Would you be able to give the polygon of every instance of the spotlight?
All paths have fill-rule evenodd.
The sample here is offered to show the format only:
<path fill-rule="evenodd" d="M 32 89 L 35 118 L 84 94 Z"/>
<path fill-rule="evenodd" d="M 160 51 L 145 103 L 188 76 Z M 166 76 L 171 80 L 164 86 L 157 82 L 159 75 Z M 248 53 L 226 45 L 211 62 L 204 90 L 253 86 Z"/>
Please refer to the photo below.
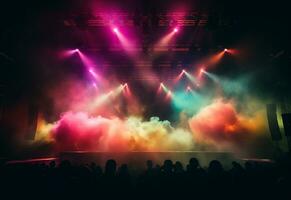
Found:
<path fill-rule="evenodd" d="M 118 32 L 118 28 L 116 27 L 112 30 L 116 33 Z"/>
<path fill-rule="evenodd" d="M 191 90 L 191 87 L 189 86 L 187 86 L 186 90 L 189 91 Z"/>
<path fill-rule="evenodd" d="M 182 72 L 183 73 L 187 72 L 183 69 Z"/>
<path fill-rule="evenodd" d="M 201 68 L 200 71 L 200 73 L 204 73 L 205 72 L 204 68 Z"/>
<path fill-rule="evenodd" d="M 79 52 L 79 49 L 77 48 L 73 50 L 75 51 L 73 52 Z"/>
<path fill-rule="evenodd" d="M 225 47 L 224 52 L 228 52 L 228 49 L 226 48 Z"/>
<path fill-rule="evenodd" d="M 180 30 L 178 28 L 174 28 L 174 32 L 176 33 Z"/>

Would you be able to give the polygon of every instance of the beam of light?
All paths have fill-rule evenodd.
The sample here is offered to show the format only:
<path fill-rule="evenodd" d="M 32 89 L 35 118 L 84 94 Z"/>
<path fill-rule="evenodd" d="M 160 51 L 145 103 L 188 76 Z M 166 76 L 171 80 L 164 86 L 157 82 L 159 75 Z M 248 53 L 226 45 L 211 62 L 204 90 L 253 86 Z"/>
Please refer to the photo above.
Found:
<path fill-rule="evenodd" d="M 186 88 L 186 92 L 190 92 L 193 91 L 191 87 L 188 85 Z"/>
<path fill-rule="evenodd" d="M 99 95 L 96 99 L 92 101 L 91 105 L 89 105 L 90 110 L 91 109 L 94 109 L 104 104 L 109 102 L 110 98 L 114 98 L 119 95 L 123 91 L 124 87 L 124 85 L 120 84 L 122 85 L 120 85 L 116 88 L 104 94 Z"/>
<path fill-rule="evenodd" d="M 103 82 L 103 80 L 95 71 L 93 67 L 94 66 L 95 66 L 94 62 L 87 56 L 79 50 L 77 49 L 73 50 L 78 54 L 83 64 L 89 73 L 93 78 L 99 82 Z"/>
<path fill-rule="evenodd" d="M 132 95 L 132 94 L 129 87 L 127 83 L 126 83 L 122 86 L 124 86 L 123 90 L 123 94 L 127 97 L 131 97 Z"/>
<path fill-rule="evenodd" d="M 192 83 L 196 85 L 197 83 L 195 77 L 193 76 L 189 73 L 185 71 L 185 74 L 186 76 L 191 82 Z"/>
<path fill-rule="evenodd" d="M 168 91 L 165 98 L 167 100 L 171 100 L 173 96 L 173 95 L 172 91 L 168 90 Z"/>
<path fill-rule="evenodd" d="M 74 54 L 79 52 L 79 49 L 73 49 L 71 50 L 67 50 L 61 51 L 60 56 L 64 58 L 74 55 Z"/>
<path fill-rule="evenodd" d="M 186 93 L 184 89 L 175 91 L 175 96 L 172 97 L 172 104 L 175 111 L 175 112 L 179 113 L 182 111 L 183 111 L 188 114 L 192 115 L 194 114 L 202 108 L 200 107 L 202 107 L 208 104 L 210 100 L 210 97 L 207 95 L 203 95 L 194 90 L 190 87 L 188 91 Z"/>
<path fill-rule="evenodd" d="M 169 43 L 172 39 L 176 32 L 177 34 L 178 30 L 179 29 L 175 29 L 169 33 L 162 38 L 155 46 L 154 44 L 154 48 L 160 48 L 168 45 Z"/>
<path fill-rule="evenodd" d="M 157 94 L 160 94 L 162 91 L 162 83 L 163 85 L 162 81 L 159 85 L 157 92 Z"/>
<path fill-rule="evenodd" d="M 221 77 L 212 73 L 205 71 L 204 74 L 215 83 L 216 83 L 216 85 L 221 91 L 225 95 L 238 96 L 236 97 L 243 95 L 241 94 L 245 94 L 247 91 L 249 81 L 249 77 L 243 77 L 237 78 L 234 80 L 229 79 Z"/>
<path fill-rule="evenodd" d="M 221 60 L 225 53 L 224 49 L 223 51 L 220 52 L 212 56 L 209 60 L 209 64 L 212 65 L 216 64 Z"/>
<path fill-rule="evenodd" d="M 190 94 L 195 95 L 195 91 L 193 90 L 191 86 L 187 85 L 189 86 L 187 86 L 185 92 L 186 90 L 186 93 Z"/>
<path fill-rule="evenodd" d="M 175 83 L 179 82 L 185 73 L 186 71 L 183 69 L 180 74 L 176 77 L 175 76 L 174 83 Z"/>
<path fill-rule="evenodd" d="M 97 85 L 94 81 L 92 84 L 92 86 L 96 89 L 98 89 Z"/>
<path fill-rule="evenodd" d="M 136 52 L 132 51 L 132 50 L 134 46 L 131 41 L 127 38 L 125 36 L 116 26 L 115 28 L 114 26 L 113 31 L 118 39 L 122 47 L 127 53 L 133 54 Z"/>
<path fill-rule="evenodd" d="M 209 67 L 212 66 L 216 64 L 222 59 L 226 52 L 225 50 L 223 50 L 215 54 L 210 56 L 204 60 L 204 61 L 200 64 L 205 65 Z M 230 50 L 226 50 L 228 51 Z"/>
<path fill-rule="evenodd" d="M 88 70 L 91 75 L 97 80 L 99 79 L 99 77 L 95 71 L 91 68 Z"/>
<path fill-rule="evenodd" d="M 165 93 L 168 93 L 170 91 L 163 83 L 159 84 L 161 85 L 161 87 Z"/>
<path fill-rule="evenodd" d="M 78 54 L 82 62 L 87 69 L 90 70 L 93 65 L 94 67 L 94 65 L 93 61 L 89 58 L 83 53 L 80 51 L 76 51 Z"/>
<path fill-rule="evenodd" d="M 176 27 L 176 29 L 175 27 L 173 31 L 176 33 L 180 30 Z"/>
<path fill-rule="evenodd" d="M 218 76 L 217 76 L 212 73 L 210 73 L 206 71 L 204 71 L 204 74 L 216 83 L 219 83 L 219 79 Z"/>
<path fill-rule="evenodd" d="M 198 75 L 197 76 L 200 81 L 205 71 L 205 66 L 203 66 L 199 68 Z"/>
<path fill-rule="evenodd" d="M 100 76 L 95 72 L 93 68 L 89 68 L 88 71 L 90 74 L 94 79 L 96 81 L 99 83 L 102 83 L 103 81 L 104 80 L 100 77 L 102 76 Z"/>
<path fill-rule="evenodd" d="M 114 27 L 113 29 L 113 33 L 114 32 L 117 34 L 119 32 L 117 27 Z"/>
<path fill-rule="evenodd" d="M 225 51 L 224 49 L 225 53 L 229 54 L 234 55 L 238 54 L 238 51 L 235 49 L 225 49 Z"/>

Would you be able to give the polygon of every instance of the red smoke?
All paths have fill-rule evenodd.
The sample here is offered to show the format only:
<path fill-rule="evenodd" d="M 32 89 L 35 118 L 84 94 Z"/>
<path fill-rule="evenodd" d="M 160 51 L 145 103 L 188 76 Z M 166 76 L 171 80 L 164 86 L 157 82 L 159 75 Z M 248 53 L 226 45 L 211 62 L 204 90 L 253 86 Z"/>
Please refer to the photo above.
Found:
<path fill-rule="evenodd" d="M 80 113 L 73 113 L 69 112 L 64 114 L 54 127 L 52 133 L 52 137 L 55 139 L 57 148 L 60 150 L 89 150 L 102 151 L 100 150 L 120 151 L 126 149 L 125 139 L 123 138 L 123 134 L 119 134 L 123 132 L 123 125 L 119 119 L 108 119 L 101 117 L 94 118 L 90 118 L 87 114 L 79 112 Z"/>
<path fill-rule="evenodd" d="M 212 104 L 205 107 L 200 110 L 199 113 L 194 116 L 189 120 L 189 124 L 190 128 L 194 134 L 195 140 L 197 142 L 205 142 L 214 144 L 217 146 L 230 145 L 234 144 L 243 143 L 246 139 L 250 137 L 252 131 L 248 124 L 248 120 L 245 120 L 245 116 L 243 116 L 237 112 L 235 107 L 232 102 L 224 102 L 221 100 L 215 100 Z"/>

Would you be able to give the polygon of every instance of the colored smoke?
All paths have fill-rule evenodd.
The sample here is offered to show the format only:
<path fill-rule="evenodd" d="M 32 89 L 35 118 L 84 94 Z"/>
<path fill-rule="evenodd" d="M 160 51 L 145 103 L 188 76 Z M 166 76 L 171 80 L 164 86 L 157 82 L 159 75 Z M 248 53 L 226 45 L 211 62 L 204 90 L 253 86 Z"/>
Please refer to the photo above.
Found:
<path fill-rule="evenodd" d="M 39 131 L 43 136 L 46 130 L 46 139 L 53 142 L 56 151 L 69 151 L 73 150 L 92 151 L 109 151 L 113 152 L 130 151 L 177 151 L 200 150 L 201 145 L 208 146 L 208 150 L 214 149 L 235 151 L 253 141 L 266 129 L 264 114 L 258 111 L 251 116 L 238 112 L 233 102 L 220 99 L 216 99 L 210 104 L 200 109 L 201 110 L 187 121 L 190 128 L 184 126 L 173 127 L 169 121 L 163 121 L 156 117 L 152 117 L 148 122 L 137 117 L 130 117 L 123 119 L 116 117 L 109 118 L 98 116 L 89 116 L 89 114 L 84 112 L 65 112 L 56 123 L 42 126 Z"/>
<path fill-rule="evenodd" d="M 236 149 L 240 148 L 247 143 L 253 140 L 266 130 L 266 126 L 264 118 L 264 114 L 260 111 L 255 111 L 252 115 L 248 115 L 243 113 L 239 113 L 236 108 L 234 102 L 218 99 L 211 104 L 200 109 L 200 111 L 189 120 L 189 125 L 191 129 L 195 136 L 196 141 L 215 145 L 217 147 L 225 149 L 231 148 L 231 149 L 235 148 Z"/>
<path fill-rule="evenodd" d="M 142 121 L 141 119 L 132 117 L 122 120 L 118 118 L 90 117 L 87 113 L 81 112 L 74 113 L 72 112 L 68 112 L 63 114 L 60 120 L 54 124 L 48 134 L 48 137 L 52 138 L 58 151 L 71 150 L 103 151 L 150 151 L 191 150 L 194 146 L 192 134 L 190 132 L 180 128 L 174 129 L 168 121 L 160 121 L 158 117 L 153 117 L 148 121 Z"/>

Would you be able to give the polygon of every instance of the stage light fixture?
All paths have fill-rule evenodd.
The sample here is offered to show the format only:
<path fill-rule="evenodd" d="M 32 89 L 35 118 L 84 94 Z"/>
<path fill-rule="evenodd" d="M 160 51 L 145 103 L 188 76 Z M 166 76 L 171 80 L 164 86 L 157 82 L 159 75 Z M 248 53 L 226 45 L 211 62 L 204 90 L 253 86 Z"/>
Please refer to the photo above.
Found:
<path fill-rule="evenodd" d="M 118 33 L 118 28 L 116 27 L 112 29 L 114 30 L 113 31 L 116 33 Z"/>

